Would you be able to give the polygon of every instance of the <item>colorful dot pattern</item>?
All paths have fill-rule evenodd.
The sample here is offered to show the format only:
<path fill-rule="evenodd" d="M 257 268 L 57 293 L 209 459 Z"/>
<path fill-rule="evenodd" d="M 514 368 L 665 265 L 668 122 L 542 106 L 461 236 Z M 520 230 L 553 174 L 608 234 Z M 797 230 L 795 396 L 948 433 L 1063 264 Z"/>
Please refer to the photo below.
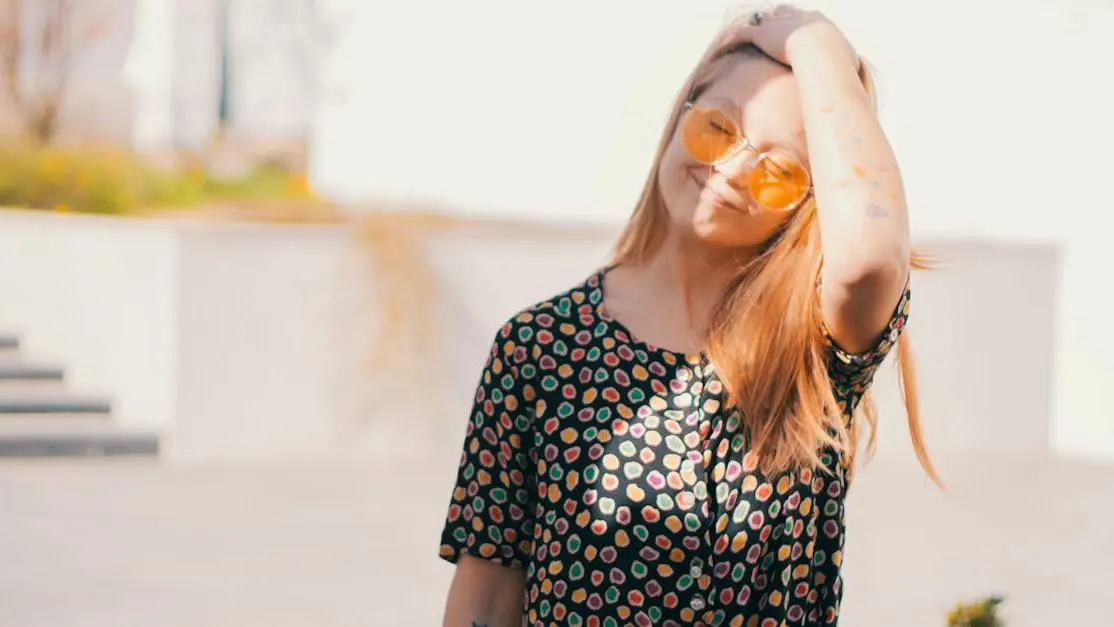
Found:
<path fill-rule="evenodd" d="M 602 270 L 580 285 L 519 313 L 498 332 L 479 383 L 441 541 L 440 557 L 455 563 L 464 553 L 526 571 L 524 614 L 528 625 L 587 627 L 714 625 L 757 627 L 836 624 L 841 600 L 846 476 L 843 462 L 827 450 L 821 458 L 829 472 L 800 471 L 767 477 L 758 470 L 737 410 L 725 404 L 723 385 L 704 356 L 673 353 L 639 341 L 603 310 Z M 852 356 L 832 345 L 828 371 L 838 400 L 850 416 L 907 321 L 910 293 L 907 288 L 887 328 L 872 351 Z"/>

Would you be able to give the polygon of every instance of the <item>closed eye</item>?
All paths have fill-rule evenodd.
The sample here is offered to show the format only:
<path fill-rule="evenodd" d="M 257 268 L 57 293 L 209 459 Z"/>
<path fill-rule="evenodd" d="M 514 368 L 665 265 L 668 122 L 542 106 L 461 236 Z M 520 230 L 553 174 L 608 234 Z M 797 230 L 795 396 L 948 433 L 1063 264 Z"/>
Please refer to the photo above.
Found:
<path fill-rule="evenodd" d="M 716 130 L 722 133 L 733 137 L 734 133 L 730 130 L 724 127 L 716 122 L 713 121 L 708 123 Z"/>

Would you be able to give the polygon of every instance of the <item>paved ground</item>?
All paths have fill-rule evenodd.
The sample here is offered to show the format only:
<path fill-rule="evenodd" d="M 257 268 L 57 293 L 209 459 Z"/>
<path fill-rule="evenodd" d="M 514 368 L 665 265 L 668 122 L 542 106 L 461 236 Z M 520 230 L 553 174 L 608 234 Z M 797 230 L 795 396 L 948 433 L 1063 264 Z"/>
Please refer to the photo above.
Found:
<path fill-rule="evenodd" d="M 0 464 L 0 627 L 258 627 L 437 626 L 450 569 L 433 558 L 450 468 L 412 463 L 336 467 L 176 468 L 136 462 L 78 463 L 34 463 Z M 956 460 L 942 465 L 954 484 L 951 495 L 940 495 L 907 464 L 874 462 L 852 492 L 845 623 L 853 627 L 942 627 L 945 608 L 957 597 L 989 592 L 1006 592 L 1012 627 L 1114 626 L 1107 589 L 1114 573 L 1114 541 L 1109 533 L 1114 504 L 1114 468 L 1061 463 L 1052 467 L 1021 461 Z"/>

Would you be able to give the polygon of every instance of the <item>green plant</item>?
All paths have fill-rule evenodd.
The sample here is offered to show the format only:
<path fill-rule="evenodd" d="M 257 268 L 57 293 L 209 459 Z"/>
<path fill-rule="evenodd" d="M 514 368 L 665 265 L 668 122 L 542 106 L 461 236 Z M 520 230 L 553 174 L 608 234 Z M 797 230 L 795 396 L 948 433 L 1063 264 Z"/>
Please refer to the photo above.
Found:
<path fill-rule="evenodd" d="M 304 174 L 288 171 L 275 165 L 261 165 L 238 177 L 220 178 L 212 175 L 195 161 L 173 169 L 155 168 L 129 152 L 118 148 L 95 146 L 68 147 L 39 145 L 27 142 L 0 143 L 0 206 L 105 214 L 127 214 L 154 209 L 186 208 L 206 204 L 223 204 L 259 206 L 271 203 L 291 203 L 315 207 L 321 204 L 311 190 Z"/>
<path fill-rule="evenodd" d="M 86 211 L 109 214 L 127 213 L 136 207 L 142 187 L 142 172 L 125 153 L 107 149 L 89 149 L 77 150 L 48 146 L 42 147 L 21 143 L 0 146 L 0 205 L 67 211 Z"/>
<path fill-rule="evenodd" d="M 960 603 L 948 613 L 948 627 L 1003 627 L 1006 623 L 998 616 L 998 607 L 1005 601 L 1003 597 L 994 595 L 972 602 Z"/>

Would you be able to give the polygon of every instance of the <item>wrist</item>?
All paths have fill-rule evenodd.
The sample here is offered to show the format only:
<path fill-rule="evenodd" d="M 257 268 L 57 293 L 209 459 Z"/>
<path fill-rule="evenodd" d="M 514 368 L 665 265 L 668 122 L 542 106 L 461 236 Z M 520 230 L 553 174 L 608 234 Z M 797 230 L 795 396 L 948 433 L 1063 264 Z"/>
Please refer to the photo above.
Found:
<path fill-rule="evenodd" d="M 785 53 L 790 66 L 797 70 L 799 66 L 820 65 L 830 68 L 832 64 L 840 65 L 844 64 L 857 74 L 861 65 L 861 61 L 850 45 L 839 31 L 833 27 L 827 28 L 807 29 L 797 33 L 786 42 Z"/>
<path fill-rule="evenodd" d="M 797 78 L 803 103 L 811 103 L 817 106 L 830 106 L 834 102 L 850 103 L 855 102 L 867 107 L 872 107 L 856 65 L 857 59 L 850 50 L 849 46 L 843 49 L 810 44 L 806 44 L 795 48 L 795 55 L 790 63 L 793 75 Z"/>

